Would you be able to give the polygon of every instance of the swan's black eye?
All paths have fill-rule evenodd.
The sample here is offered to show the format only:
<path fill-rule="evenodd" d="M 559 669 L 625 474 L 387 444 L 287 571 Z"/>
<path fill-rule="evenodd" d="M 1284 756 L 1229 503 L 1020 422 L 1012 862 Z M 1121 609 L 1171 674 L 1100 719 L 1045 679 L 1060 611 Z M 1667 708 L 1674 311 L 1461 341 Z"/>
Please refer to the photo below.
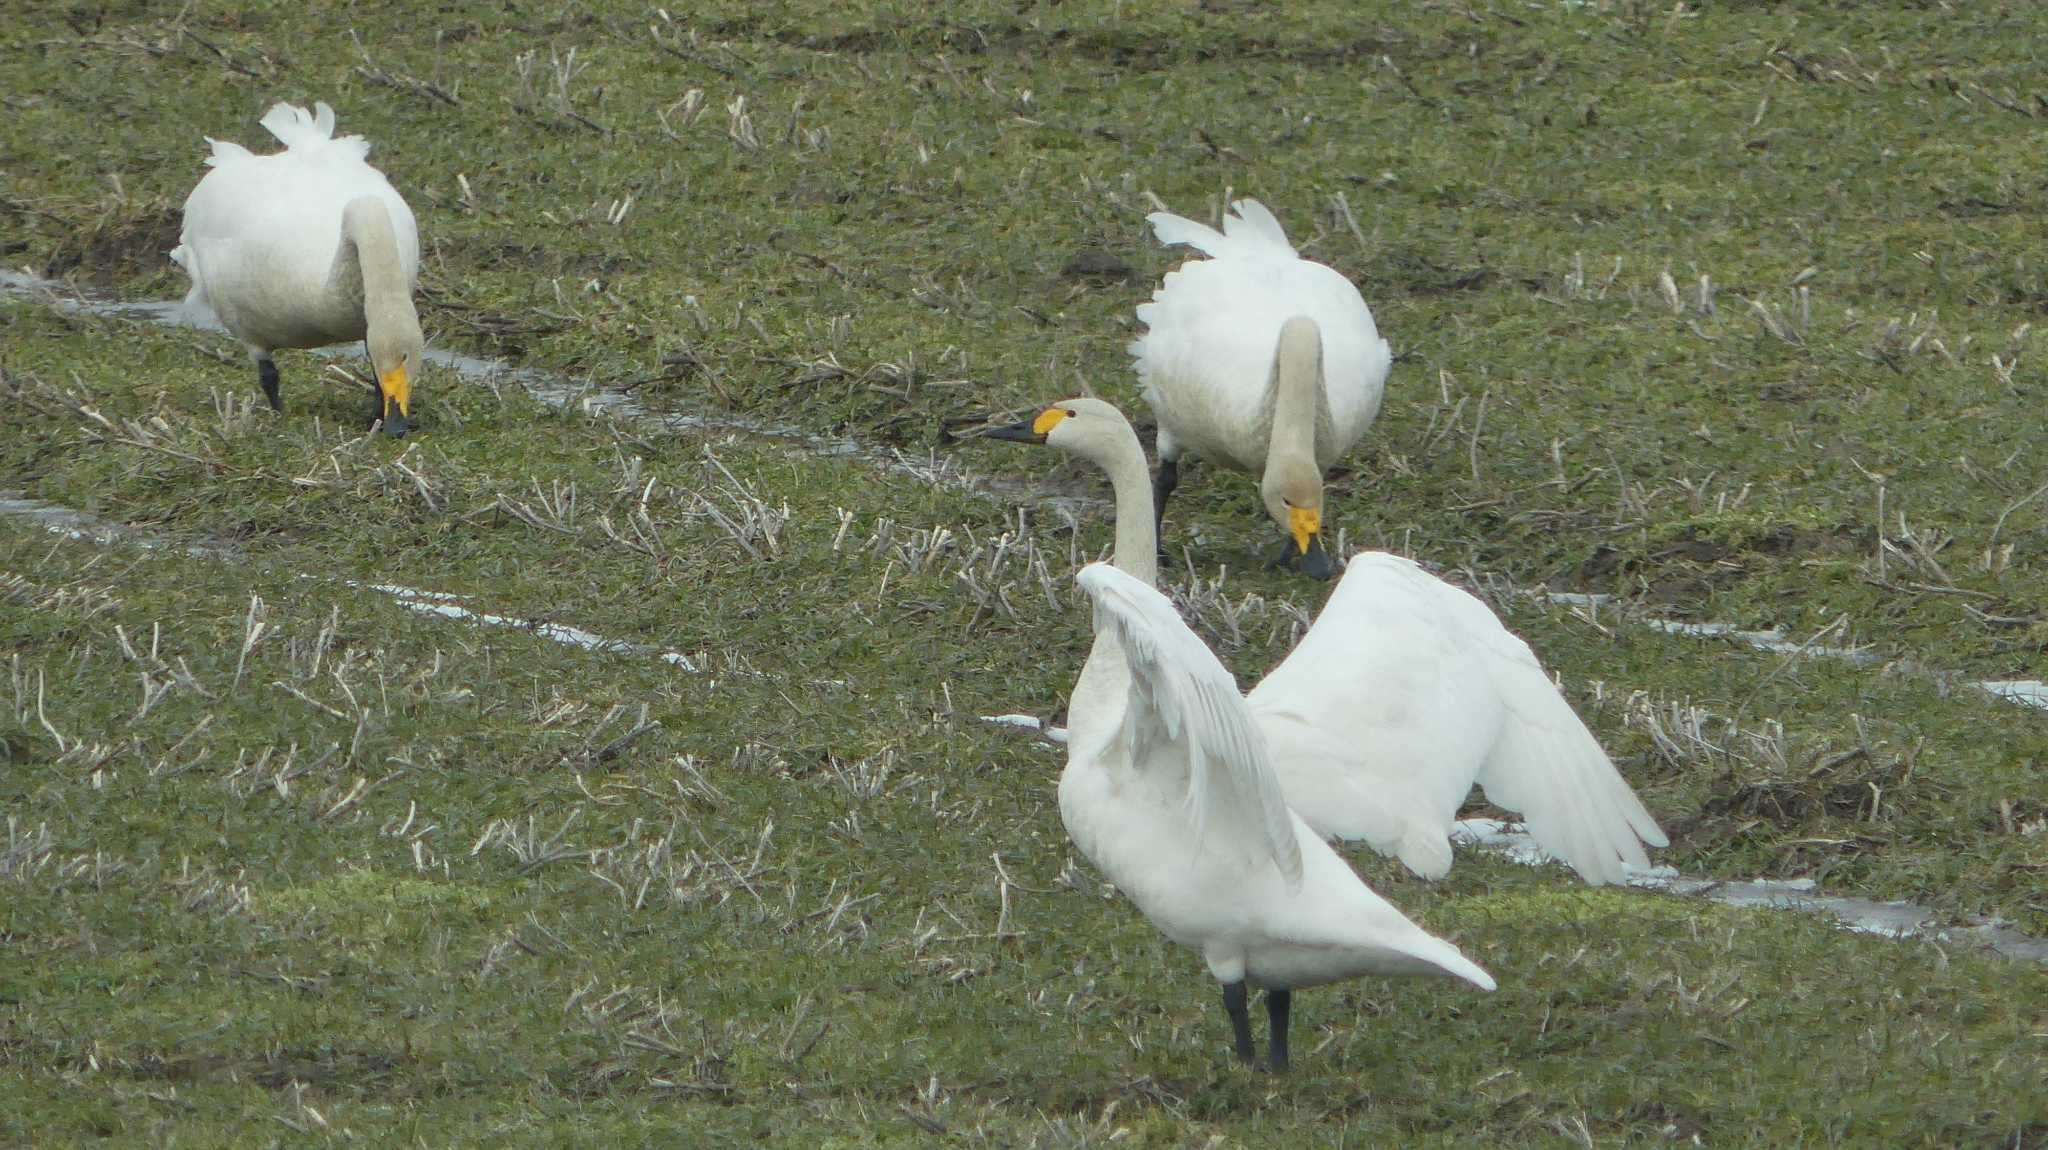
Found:
<path fill-rule="evenodd" d="M 1079 413 L 1072 409 L 1067 409 L 1064 414 L 1068 417 L 1075 417 Z"/>

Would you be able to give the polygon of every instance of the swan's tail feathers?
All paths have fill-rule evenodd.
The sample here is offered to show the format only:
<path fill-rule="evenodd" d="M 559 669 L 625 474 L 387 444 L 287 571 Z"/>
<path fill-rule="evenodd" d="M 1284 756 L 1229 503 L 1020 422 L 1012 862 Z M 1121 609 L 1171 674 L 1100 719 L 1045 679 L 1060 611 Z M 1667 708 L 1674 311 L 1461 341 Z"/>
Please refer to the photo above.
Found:
<path fill-rule="evenodd" d="M 1149 214 L 1146 218 L 1156 237 L 1166 246 L 1190 246 L 1213 257 L 1220 256 L 1229 248 L 1229 242 L 1225 234 L 1207 226 L 1174 214 L 1162 211 Z"/>
<path fill-rule="evenodd" d="M 1247 198 L 1232 202 L 1233 215 L 1225 215 L 1224 232 L 1233 244 L 1289 256 L 1297 255 L 1276 217 L 1259 201 Z"/>
<path fill-rule="evenodd" d="M 191 261 L 191 250 L 187 245 L 181 242 L 178 246 L 169 251 L 168 255 L 171 260 L 191 275 L 194 271 Z"/>
<path fill-rule="evenodd" d="M 270 108 L 260 121 L 262 126 L 289 148 L 314 144 L 331 139 L 334 120 L 331 108 L 322 103 L 316 105 L 317 113 L 311 114 L 299 106 L 281 102 Z"/>
<path fill-rule="evenodd" d="M 210 167 L 218 167 L 244 160 L 254 158 L 253 153 L 241 145 L 232 141 L 219 140 L 207 137 L 207 141 L 211 148 L 210 154 L 205 163 Z"/>
<path fill-rule="evenodd" d="M 316 102 L 314 112 L 310 114 L 302 107 L 281 102 L 272 107 L 259 123 L 291 151 L 307 151 L 332 147 L 346 147 L 357 159 L 366 156 L 369 146 L 363 138 L 354 136 L 335 137 L 336 118 L 333 109 L 323 102 Z"/>
<path fill-rule="evenodd" d="M 1489 973 L 1466 957 L 1454 944 L 1419 930 L 1424 944 L 1411 946 L 1410 954 L 1434 967 L 1441 973 L 1462 979 L 1486 991 L 1497 990 L 1497 983 Z"/>
<path fill-rule="evenodd" d="M 1167 212 L 1153 212 L 1146 218 L 1158 240 L 1168 246 L 1190 246 L 1213 258 L 1245 258 L 1255 256 L 1295 257 L 1297 253 L 1287 239 L 1283 229 L 1272 213 L 1256 200 L 1242 199 L 1232 203 L 1230 213 L 1226 214 L 1221 232 L 1207 226 Z"/>

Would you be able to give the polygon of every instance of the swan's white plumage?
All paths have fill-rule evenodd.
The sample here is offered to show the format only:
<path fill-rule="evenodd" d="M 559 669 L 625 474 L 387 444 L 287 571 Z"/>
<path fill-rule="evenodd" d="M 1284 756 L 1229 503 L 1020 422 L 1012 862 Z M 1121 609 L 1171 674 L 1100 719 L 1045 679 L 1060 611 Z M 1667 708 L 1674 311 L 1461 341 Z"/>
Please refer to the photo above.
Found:
<path fill-rule="evenodd" d="M 1664 846 L 1668 841 L 1529 650 L 1481 601 L 1397 555 L 1358 553 L 1300 645 L 1245 698 L 1266 760 L 1288 805 L 1320 835 L 1362 840 L 1426 877 L 1441 877 L 1452 865 L 1450 833 L 1458 810 L 1477 783 L 1496 804 L 1522 814 L 1537 842 L 1595 884 L 1621 880 L 1623 864 L 1644 865 L 1643 845 Z M 1154 521 L 1142 447 L 1121 412 L 1102 400 L 1076 397 L 1054 406 L 1064 414 L 1044 442 L 1097 464 L 1110 475 L 1116 498 L 1116 567 L 1148 588 L 1156 577 Z M 1097 642 L 1072 699 L 1070 731 L 1105 739 L 1124 724 L 1126 660 L 1111 628 L 1099 621 Z M 1190 634 L 1174 666 L 1193 667 L 1207 649 Z M 1216 713 L 1222 705 L 1209 696 L 1200 711 Z M 1204 755 L 1222 743 L 1204 735 Z M 1159 615 L 1150 631 L 1171 630 Z M 1240 733 L 1228 745 L 1246 745 Z"/>
<path fill-rule="evenodd" d="M 366 328 L 361 272 L 344 251 L 343 212 L 352 201 L 371 196 L 388 211 L 404 283 L 417 281 L 420 243 L 414 214 L 380 171 L 365 162 L 370 145 L 359 136 L 334 137 L 335 113 L 326 103 L 317 104 L 315 113 L 280 102 L 260 122 L 286 149 L 262 156 L 232 142 L 210 140 L 209 170 L 186 200 L 180 244 L 171 254 L 193 280 L 186 305 L 211 311 L 227 329 L 260 354 L 280 347 L 311 347 L 363 338 Z"/>
<path fill-rule="evenodd" d="M 1314 451 L 1316 468 L 1326 470 L 1358 441 L 1378 414 L 1392 356 L 1358 290 L 1345 276 L 1328 266 L 1300 258 L 1272 213 L 1254 199 L 1233 202 L 1222 232 L 1164 211 L 1148 215 L 1148 222 L 1163 244 L 1193 247 L 1210 258 L 1188 261 L 1167 275 L 1152 300 L 1135 309 L 1148 330 L 1127 346 L 1158 422 L 1161 459 L 1176 460 L 1188 452 L 1224 467 L 1259 474 L 1266 465 L 1274 399 L 1272 380 L 1276 344 L 1281 327 L 1290 317 L 1305 316 L 1316 322 L 1322 338 L 1324 393 L 1317 406 Z"/>
<path fill-rule="evenodd" d="M 1476 782 L 1492 803 L 1520 813 L 1536 842 L 1594 884 L 1622 881 L 1624 865 L 1647 866 L 1643 845 L 1664 846 L 1669 842 L 1531 652 L 1482 602 L 1399 556 L 1362 552 L 1352 557 L 1338 586 L 1300 645 L 1247 696 L 1248 704 L 1271 746 L 1277 776 L 1290 805 L 1324 836 L 1363 840 L 1425 877 L 1440 877 L 1451 865 L 1449 834 L 1458 810 Z"/>
<path fill-rule="evenodd" d="M 1208 845 L 1212 830 L 1217 845 L 1241 846 L 1249 864 L 1274 863 L 1288 883 L 1298 885 L 1303 867 L 1288 811 L 1279 787 L 1273 783 L 1263 739 L 1230 674 L 1180 618 L 1170 602 L 1147 585 L 1105 564 L 1084 569 L 1082 585 L 1094 601 L 1096 631 L 1113 635 L 1130 672 L 1130 702 L 1112 733 L 1121 756 L 1136 763 L 1154 746 L 1171 745 L 1185 751 L 1187 790 L 1185 803 L 1195 846 Z M 1077 754 L 1096 759 L 1104 749 L 1077 743 Z"/>
<path fill-rule="evenodd" d="M 1104 563 L 1083 570 L 1078 581 L 1095 602 L 1097 639 L 1074 693 L 1070 714 L 1069 762 L 1060 782 L 1061 815 L 1076 845 L 1171 939 L 1202 952 L 1213 975 L 1227 983 L 1247 979 L 1270 987 L 1295 988 L 1366 974 L 1445 974 L 1493 990 L 1493 979 L 1450 944 L 1421 929 L 1370 890 L 1326 843 L 1284 804 L 1265 741 L 1228 672 L 1150 584 Z"/>

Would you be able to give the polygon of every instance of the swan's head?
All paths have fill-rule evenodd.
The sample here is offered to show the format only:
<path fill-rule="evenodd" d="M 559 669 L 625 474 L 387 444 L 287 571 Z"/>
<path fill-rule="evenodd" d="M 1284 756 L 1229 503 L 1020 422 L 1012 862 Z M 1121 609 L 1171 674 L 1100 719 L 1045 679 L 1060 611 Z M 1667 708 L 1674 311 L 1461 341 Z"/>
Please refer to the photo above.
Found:
<path fill-rule="evenodd" d="M 1326 579 L 1335 574 L 1335 566 L 1321 543 L 1324 503 L 1322 472 L 1315 459 L 1313 433 L 1288 438 L 1274 431 L 1260 484 L 1262 500 L 1267 512 L 1286 538 L 1275 564 L 1287 564 L 1315 578 Z M 1312 319 L 1297 316 L 1287 321 L 1282 327 L 1276 347 L 1271 386 L 1316 398 L 1322 394 L 1322 342 L 1319 328 Z M 1309 407 L 1305 412 L 1312 421 L 1315 408 Z"/>
<path fill-rule="evenodd" d="M 410 298 L 403 298 L 366 307 L 366 341 L 379 391 L 379 414 L 386 434 L 403 437 L 409 429 L 410 387 L 418 375 L 424 359 L 424 336 Z"/>
<path fill-rule="evenodd" d="M 1116 407 L 1102 400 L 1089 397 L 1076 397 L 1049 405 L 1030 420 L 988 429 L 982 433 L 983 437 L 1047 444 L 1107 466 L 1116 452 L 1136 448 L 1143 456 L 1129 423 Z"/>
<path fill-rule="evenodd" d="M 1323 490 L 1320 473 L 1311 464 L 1306 471 L 1290 467 L 1276 469 L 1270 462 L 1261 483 L 1261 494 L 1268 515 L 1280 528 L 1286 537 L 1274 565 L 1289 565 L 1316 579 L 1326 579 L 1335 574 L 1335 567 L 1320 538 L 1323 516 Z"/>

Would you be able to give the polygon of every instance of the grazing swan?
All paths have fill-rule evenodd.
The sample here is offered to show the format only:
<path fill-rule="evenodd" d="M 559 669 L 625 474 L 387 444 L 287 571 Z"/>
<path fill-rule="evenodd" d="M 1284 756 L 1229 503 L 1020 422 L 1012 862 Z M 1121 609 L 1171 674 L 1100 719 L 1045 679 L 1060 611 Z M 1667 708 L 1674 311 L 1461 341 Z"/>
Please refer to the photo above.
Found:
<path fill-rule="evenodd" d="M 1348 278 L 1326 265 L 1299 258 L 1273 214 L 1254 199 L 1234 201 L 1222 232 L 1169 213 L 1155 212 L 1146 218 L 1163 244 L 1193 246 L 1211 258 L 1188 261 L 1167 275 L 1152 300 L 1135 310 L 1149 330 L 1128 346 L 1158 425 L 1159 466 L 1154 495 L 1155 528 L 1161 525 L 1167 500 L 1179 482 L 1179 461 L 1187 454 L 1258 476 L 1264 507 L 1286 537 L 1278 559 L 1320 579 L 1335 571 L 1319 540 L 1324 508 L 1323 475 L 1359 440 L 1379 412 L 1392 356 L 1360 294 Z"/>
<path fill-rule="evenodd" d="M 1246 983 L 1265 987 L 1271 1069 L 1286 1070 L 1291 991 L 1362 975 L 1446 975 L 1492 991 L 1495 981 L 1451 944 L 1422 930 L 1372 891 L 1328 845 L 1286 805 L 1271 767 L 1266 740 L 1228 671 L 1148 580 L 1099 562 L 1083 569 L 1077 580 L 1094 601 L 1096 640 L 1073 691 L 1069 722 L 1069 758 L 1058 787 L 1063 822 L 1076 845 L 1171 940 L 1200 952 L 1222 989 L 1239 1059 L 1253 1061 Z"/>
<path fill-rule="evenodd" d="M 1623 880 L 1623 865 L 1647 866 L 1644 844 L 1665 847 L 1669 842 L 1532 654 L 1479 600 L 1396 555 L 1370 552 L 1357 554 L 1305 638 L 1246 696 L 1247 705 L 1264 738 L 1285 800 L 1319 835 L 1363 841 L 1425 878 L 1441 877 L 1451 866 L 1450 834 L 1459 808 L 1477 782 L 1492 803 L 1521 813 L 1535 842 L 1595 885 Z M 1094 462 L 1110 473 L 1116 500 L 1116 565 L 1149 585 L 1156 580 L 1156 541 L 1142 447 L 1118 409 L 1100 400 L 1077 397 L 1049 407 L 1032 422 L 993 429 L 988 436 L 1046 443 Z"/>
<path fill-rule="evenodd" d="M 419 238 L 413 213 L 380 171 L 364 161 L 370 145 L 359 136 L 334 137 L 334 111 L 321 102 L 312 116 L 299 107 L 279 102 L 259 122 L 286 147 L 283 152 L 260 156 L 233 142 L 211 140 L 210 169 L 185 202 L 180 244 L 171 254 L 193 280 L 186 304 L 204 304 L 250 351 L 272 409 L 282 410 L 273 349 L 312 347 L 365 338 L 379 388 L 376 412 L 388 434 L 403 435 L 408 428 L 410 389 L 424 355 L 424 340 L 411 296 L 419 267 Z"/>

